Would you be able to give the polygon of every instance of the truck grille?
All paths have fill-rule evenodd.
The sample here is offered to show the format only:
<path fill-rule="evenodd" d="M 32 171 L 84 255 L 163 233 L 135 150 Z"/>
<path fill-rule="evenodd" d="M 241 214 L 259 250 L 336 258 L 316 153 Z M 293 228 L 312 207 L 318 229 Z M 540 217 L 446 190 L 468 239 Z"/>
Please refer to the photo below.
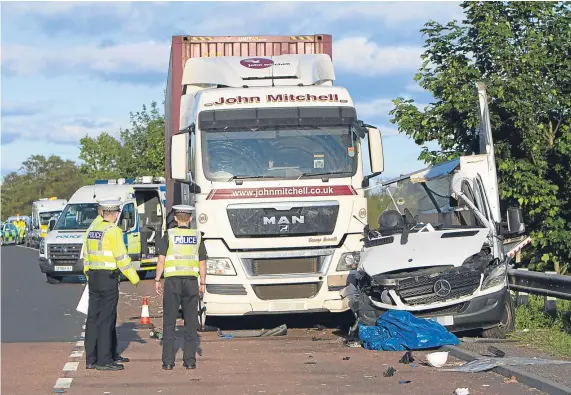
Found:
<path fill-rule="evenodd" d="M 263 275 L 299 274 L 314 274 L 319 272 L 320 266 L 320 262 L 319 264 L 320 257 L 300 257 L 300 258 L 270 259 L 252 259 L 250 264 L 252 274 L 256 276 Z"/>
<path fill-rule="evenodd" d="M 54 265 L 73 265 L 79 260 L 82 247 L 82 244 L 49 244 L 48 247 L 48 257 Z"/>
<path fill-rule="evenodd" d="M 318 293 L 322 283 L 320 281 L 315 283 L 291 284 L 259 285 L 252 285 L 253 289 L 258 298 L 262 300 L 296 299 L 312 298 Z"/>
<path fill-rule="evenodd" d="M 459 270 L 443 272 L 435 276 L 429 276 L 429 275 L 407 278 L 399 281 L 396 291 L 398 295 L 406 305 L 419 305 L 435 303 L 458 298 L 470 295 L 475 292 L 480 283 L 481 274 L 477 271 L 467 270 Z M 438 291 L 439 286 L 444 286 L 444 290 Z"/>

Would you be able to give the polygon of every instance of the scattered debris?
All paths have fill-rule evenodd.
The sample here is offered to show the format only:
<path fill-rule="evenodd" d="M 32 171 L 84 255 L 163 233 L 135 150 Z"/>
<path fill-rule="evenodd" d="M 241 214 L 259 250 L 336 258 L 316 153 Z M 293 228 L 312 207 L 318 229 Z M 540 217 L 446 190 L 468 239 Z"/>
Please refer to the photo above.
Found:
<path fill-rule="evenodd" d="M 490 370 L 498 366 L 536 365 L 541 365 L 552 364 L 556 365 L 565 364 L 571 364 L 571 361 L 554 360 L 524 357 L 509 357 L 507 358 L 481 358 L 465 363 L 457 368 L 449 369 L 442 369 L 442 371 L 464 372 L 471 373 L 475 373 Z"/>
<path fill-rule="evenodd" d="M 464 337 L 459 339 L 461 340 L 459 341 L 466 343 L 516 343 L 519 341 L 512 339 L 506 339 L 480 338 L 476 338 Z"/>
<path fill-rule="evenodd" d="M 448 359 L 449 352 L 445 351 L 447 352 L 435 352 L 427 354 L 426 357 L 429 365 L 433 367 L 441 367 L 445 365 Z"/>
<path fill-rule="evenodd" d="M 304 362 L 304 364 L 309 365 L 313 365 L 318 364 L 314 361 L 307 361 L 309 362 Z"/>
<path fill-rule="evenodd" d="M 342 358 L 344 359 L 342 360 L 346 361 L 350 359 L 350 357 L 347 356 Z"/>
<path fill-rule="evenodd" d="M 227 335 L 223 335 L 219 337 L 222 339 L 231 339 L 235 336 L 228 334 Z"/>
<path fill-rule="evenodd" d="M 399 384 L 406 384 L 412 382 L 409 380 L 401 380 L 403 379 L 399 380 Z"/>
<path fill-rule="evenodd" d="M 399 361 L 399 363 L 405 364 L 409 364 L 413 362 L 415 360 L 413 356 L 411 351 L 407 351 L 401 358 Z"/>
<path fill-rule="evenodd" d="M 456 394 L 454 395 L 469 395 L 469 391 L 468 388 L 457 388 L 454 393 Z"/>
<path fill-rule="evenodd" d="M 316 324 L 314 327 L 315 329 L 324 331 L 327 330 L 327 327 L 323 325 L 319 324 Z"/>
<path fill-rule="evenodd" d="M 272 329 L 252 330 L 222 331 L 218 330 L 218 333 L 221 338 L 225 338 L 225 336 L 229 336 L 239 338 L 265 337 L 276 336 L 283 336 L 287 334 L 287 325 L 282 325 Z"/>
<path fill-rule="evenodd" d="M 362 344 L 360 340 L 358 339 L 350 339 L 352 340 L 345 339 L 343 342 L 345 346 L 353 348 L 361 348 L 362 346 Z"/>
<path fill-rule="evenodd" d="M 150 337 L 156 339 L 162 340 L 163 338 L 163 333 L 158 330 L 154 329 L 156 330 L 151 330 L 149 334 Z"/>
<path fill-rule="evenodd" d="M 512 375 L 509 379 L 504 379 L 504 383 L 517 383 L 517 381 L 516 377 Z"/>
<path fill-rule="evenodd" d="M 489 346 L 488 349 L 488 351 L 497 357 L 502 358 L 505 356 L 505 352 L 495 347 L 491 346 Z"/>
<path fill-rule="evenodd" d="M 65 390 L 61 389 L 54 389 L 53 392 L 56 393 L 65 393 Z"/>
<path fill-rule="evenodd" d="M 375 326 L 369 326 L 359 323 L 359 337 L 363 342 L 365 348 L 372 350 L 399 351 L 434 348 L 437 348 L 444 345 L 455 345 L 459 344 L 458 338 L 443 326 L 435 321 L 416 317 L 407 311 L 401 310 L 388 310 L 378 319 Z"/>
<path fill-rule="evenodd" d="M 312 339 L 312 341 L 323 341 L 328 340 L 323 338 L 313 336 Z"/>
<path fill-rule="evenodd" d="M 394 372 L 395 374 L 397 370 L 391 366 L 384 372 L 383 373 L 383 377 L 390 377 L 394 376 Z"/>
<path fill-rule="evenodd" d="M 417 364 L 416 363 L 412 363 L 410 366 L 413 368 L 416 368 L 417 366 Z"/>

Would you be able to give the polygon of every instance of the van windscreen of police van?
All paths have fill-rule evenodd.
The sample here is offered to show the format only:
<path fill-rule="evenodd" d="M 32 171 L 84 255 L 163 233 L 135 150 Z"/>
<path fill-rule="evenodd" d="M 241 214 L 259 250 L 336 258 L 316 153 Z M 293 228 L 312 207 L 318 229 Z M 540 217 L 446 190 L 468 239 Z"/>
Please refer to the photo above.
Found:
<path fill-rule="evenodd" d="M 61 214 L 53 230 L 78 230 L 87 229 L 98 215 L 98 203 L 82 203 L 80 204 L 68 204 Z"/>

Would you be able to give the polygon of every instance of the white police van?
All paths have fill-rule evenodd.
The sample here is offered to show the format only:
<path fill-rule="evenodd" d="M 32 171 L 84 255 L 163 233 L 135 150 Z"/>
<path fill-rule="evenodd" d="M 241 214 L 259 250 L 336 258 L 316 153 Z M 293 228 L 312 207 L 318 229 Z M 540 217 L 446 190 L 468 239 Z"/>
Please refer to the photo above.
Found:
<path fill-rule="evenodd" d="M 46 274 L 48 283 L 57 284 L 63 277 L 70 276 L 83 275 L 83 265 L 81 254 L 84 233 L 98 214 L 98 201 L 111 198 L 121 198 L 121 213 L 116 224 L 124 231 L 124 240 L 129 254 L 141 277 L 145 276 L 147 271 L 156 269 L 157 256 L 155 250 L 155 241 L 165 232 L 166 222 L 165 204 L 166 200 L 166 189 L 163 177 L 144 176 L 136 179 L 98 180 L 95 184 L 81 187 L 70 199 L 49 233 L 41 242 L 39 250 L 39 264 L 41 272 Z"/>

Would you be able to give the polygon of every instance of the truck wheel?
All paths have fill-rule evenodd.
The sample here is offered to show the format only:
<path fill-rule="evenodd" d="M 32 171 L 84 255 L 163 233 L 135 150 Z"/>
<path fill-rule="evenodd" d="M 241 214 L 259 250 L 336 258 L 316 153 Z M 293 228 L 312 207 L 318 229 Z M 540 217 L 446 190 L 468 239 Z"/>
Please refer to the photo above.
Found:
<path fill-rule="evenodd" d="M 46 274 L 47 282 L 50 284 L 59 284 L 61 281 L 62 277 L 58 276 L 53 276 L 49 274 Z"/>
<path fill-rule="evenodd" d="M 482 331 L 482 337 L 487 338 L 503 339 L 511 332 L 515 329 L 515 310 L 513 301 L 511 295 L 508 293 L 505 298 L 504 305 L 504 311 L 502 315 L 502 319 L 497 327 L 486 329 Z"/>

